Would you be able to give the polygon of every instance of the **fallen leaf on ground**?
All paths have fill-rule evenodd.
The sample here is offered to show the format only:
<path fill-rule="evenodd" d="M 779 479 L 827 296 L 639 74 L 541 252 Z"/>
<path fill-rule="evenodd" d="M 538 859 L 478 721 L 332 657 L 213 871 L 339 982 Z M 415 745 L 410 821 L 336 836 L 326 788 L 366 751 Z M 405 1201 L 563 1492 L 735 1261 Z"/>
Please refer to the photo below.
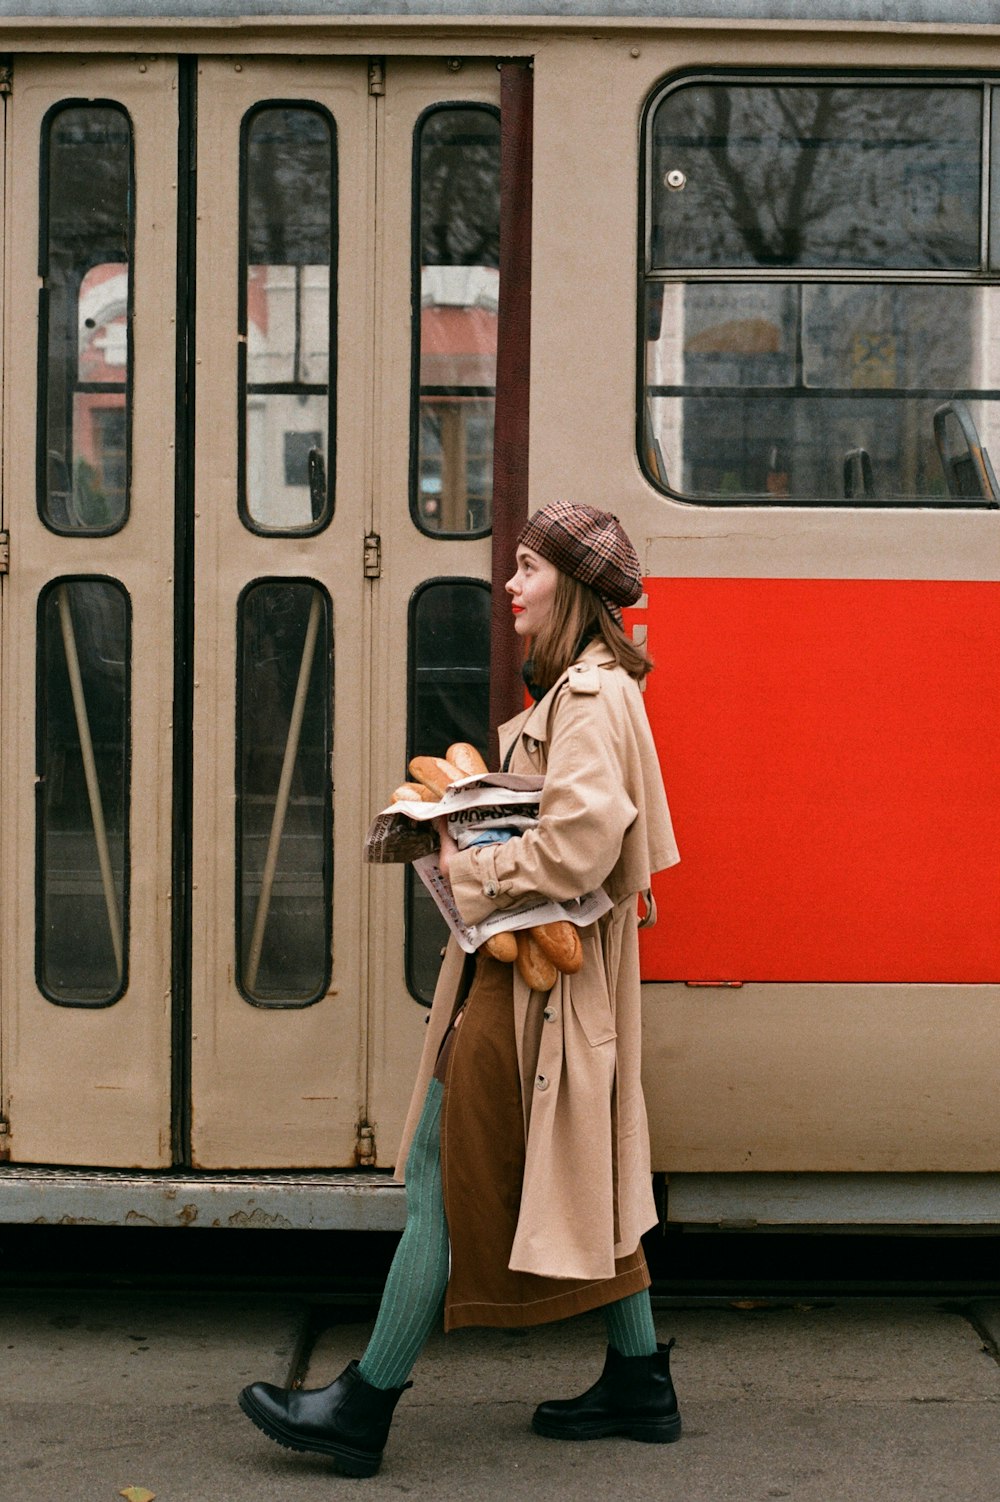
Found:
<path fill-rule="evenodd" d="M 146 1488 L 135 1486 L 130 1486 L 120 1490 L 119 1495 L 127 1500 L 127 1502 L 155 1502 L 155 1494 Z"/>

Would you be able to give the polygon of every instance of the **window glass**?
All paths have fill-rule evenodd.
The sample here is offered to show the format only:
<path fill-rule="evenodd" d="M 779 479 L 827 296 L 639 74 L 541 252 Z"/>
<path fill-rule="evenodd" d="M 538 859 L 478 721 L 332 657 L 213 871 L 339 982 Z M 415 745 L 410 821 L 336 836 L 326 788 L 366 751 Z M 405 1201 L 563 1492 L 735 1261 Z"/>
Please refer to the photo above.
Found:
<path fill-rule="evenodd" d="M 499 273 L 499 118 L 491 108 L 459 105 L 438 107 L 423 116 L 417 127 L 415 241 L 414 258 L 419 314 L 416 330 L 417 392 L 413 431 L 414 451 L 412 509 L 417 524 L 427 533 L 452 535 L 487 531 L 491 525 L 493 437 Z"/>
<path fill-rule="evenodd" d="M 244 519 L 254 530 L 284 533 L 316 530 L 330 518 L 334 483 L 333 350 L 335 324 L 334 285 L 337 192 L 335 130 L 331 117 L 318 106 L 268 106 L 255 108 L 244 121 L 242 189 L 241 374 L 240 412 L 242 424 L 240 506 Z"/>
<path fill-rule="evenodd" d="M 40 256 L 40 405 L 37 503 L 43 520 L 56 531 L 106 533 L 121 527 L 127 515 L 130 427 L 131 345 L 131 253 L 134 191 L 131 124 L 123 109 L 111 103 L 61 105 L 45 118 L 42 147 L 43 177 Z"/>
<path fill-rule="evenodd" d="M 711 282 L 651 284 L 647 304 L 647 469 L 663 487 L 697 500 L 815 503 L 918 500 L 943 504 L 987 497 L 985 486 L 973 493 L 956 484 L 941 446 L 941 414 L 954 408 L 968 421 L 971 445 L 1000 453 L 1000 410 L 993 394 L 1000 368 L 1000 289 L 983 285 Z M 858 485 L 857 471 L 863 467 L 867 483 Z"/>
<path fill-rule="evenodd" d="M 988 454 L 1000 446 L 1000 419 L 995 398 L 1000 372 L 1000 300 L 989 282 L 987 237 L 983 229 L 984 85 L 714 80 L 670 88 L 654 103 L 649 120 L 647 266 L 644 292 L 645 386 L 642 401 L 641 453 L 648 476 L 662 489 L 688 499 L 714 503 L 824 504 L 994 504 L 1000 497 Z"/>
<path fill-rule="evenodd" d="M 330 977 L 332 906 L 332 802 L 331 771 L 333 685 L 333 640 L 329 597 L 320 587 L 304 582 L 271 579 L 249 586 L 240 599 L 238 615 L 237 838 L 237 937 L 239 985 L 246 998 L 259 1005 L 305 1005 L 325 994 Z"/>
<path fill-rule="evenodd" d="M 449 745 L 458 740 L 472 742 L 486 757 L 489 725 L 489 666 L 490 586 L 476 580 L 449 580 L 424 584 L 411 601 L 409 631 L 407 760 L 417 754 L 443 756 Z M 409 990 L 416 999 L 430 1005 L 447 931 L 439 912 L 420 880 L 406 867 L 406 939 L 405 968 Z"/>
<path fill-rule="evenodd" d="M 714 267 L 931 268 L 974 269 L 980 261 L 982 88 L 948 87 L 742 83 L 733 81 L 673 89 L 654 110 L 651 139 L 652 173 L 651 265 L 659 267 Z"/>
<path fill-rule="evenodd" d="M 124 991 L 127 948 L 129 777 L 129 601 L 120 584 L 104 579 L 60 580 L 46 588 L 40 599 L 38 640 L 37 859 L 36 951 L 38 984 L 49 1000 L 70 1005 L 107 1005 Z"/>

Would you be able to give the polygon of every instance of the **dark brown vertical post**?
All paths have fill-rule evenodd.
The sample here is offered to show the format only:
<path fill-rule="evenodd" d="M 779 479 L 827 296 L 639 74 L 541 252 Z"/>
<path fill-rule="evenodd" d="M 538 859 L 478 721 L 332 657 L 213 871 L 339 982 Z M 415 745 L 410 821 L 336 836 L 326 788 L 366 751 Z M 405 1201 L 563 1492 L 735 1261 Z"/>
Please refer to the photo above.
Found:
<path fill-rule="evenodd" d="M 496 726 L 517 713 L 523 706 L 520 639 L 514 633 L 508 598 L 503 587 L 513 570 L 514 544 L 527 516 L 530 365 L 532 156 L 533 76 L 529 63 L 517 61 L 501 63 L 500 250 L 493 487 L 490 691 L 491 765 L 498 765 Z"/>

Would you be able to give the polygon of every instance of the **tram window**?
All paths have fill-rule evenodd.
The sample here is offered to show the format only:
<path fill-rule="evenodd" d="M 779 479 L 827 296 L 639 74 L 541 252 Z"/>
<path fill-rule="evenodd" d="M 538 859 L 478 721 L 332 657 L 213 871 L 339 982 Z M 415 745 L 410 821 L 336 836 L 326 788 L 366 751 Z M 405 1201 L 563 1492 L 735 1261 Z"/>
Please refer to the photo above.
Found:
<path fill-rule="evenodd" d="M 335 122 L 321 106 L 268 103 L 256 106 L 243 120 L 241 161 L 241 266 L 239 324 L 240 515 L 254 531 L 284 534 L 309 533 L 323 528 L 332 513 L 335 476 L 335 386 L 337 157 Z"/>
<path fill-rule="evenodd" d="M 329 595 L 314 583 L 280 579 L 255 582 L 244 591 L 238 605 L 237 759 L 236 774 L 236 909 L 238 981 L 243 997 L 260 1006 L 303 1006 L 319 1000 L 328 990 L 331 966 L 333 817 L 331 775 L 334 642 Z"/>
<path fill-rule="evenodd" d="M 460 740 L 471 742 L 486 756 L 489 724 L 489 675 L 490 589 L 483 581 L 450 579 L 425 583 L 414 595 L 410 603 L 409 628 L 407 760 L 415 754 L 443 755 L 451 743 Z M 408 988 L 413 998 L 430 1005 L 440 963 L 440 953 L 447 936 L 446 927 L 422 883 L 407 866 L 405 896 L 405 970 Z"/>
<path fill-rule="evenodd" d="M 42 125 L 42 176 L 39 263 L 40 412 L 37 461 L 39 514 L 50 528 L 61 533 L 109 534 L 124 525 L 128 510 L 132 351 L 131 340 L 131 273 L 135 185 L 131 125 L 127 113 L 116 103 L 63 102 L 48 113 Z"/>
<path fill-rule="evenodd" d="M 130 692 L 130 609 L 127 595 L 119 583 L 105 579 L 59 579 L 42 591 L 38 612 L 37 826 L 36 962 L 38 986 L 49 1000 L 67 1006 L 105 1006 L 116 1000 L 125 990 L 128 946 L 128 867 Z"/>
<path fill-rule="evenodd" d="M 463 104 L 436 106 L 422 116 L 416 127 L 414 241 L 414 305 L 417 310 L 414 333 L 414 407 L 411 428 L 411 510 L 415 523 L 427 534 L 447 536 L 483 534 L 491 527 L 493 437 L 499 272 L 499 116 L 491 107 Z"/>
<path fill-rule="evenodd" d="M 974 472 L 982 477 L 975 495 L 942 462 L 936 439 L 942 409 L 958 405 L 973 447 L 1000 452 L 1000 290 L 991 284 L 983 167 L 989 112 L 983 83 L 785 80 L 701 80 L 669 86 L 653 100 L 647 119 L 647 222 L 644 297 L 645 362 L 639 445 L 647 475 L 660 489 L 684 499 L 721 504 L 998 504 L 987 453 Z M 855 484 L 853 455 L 865 455 L 865 486 Z"/>

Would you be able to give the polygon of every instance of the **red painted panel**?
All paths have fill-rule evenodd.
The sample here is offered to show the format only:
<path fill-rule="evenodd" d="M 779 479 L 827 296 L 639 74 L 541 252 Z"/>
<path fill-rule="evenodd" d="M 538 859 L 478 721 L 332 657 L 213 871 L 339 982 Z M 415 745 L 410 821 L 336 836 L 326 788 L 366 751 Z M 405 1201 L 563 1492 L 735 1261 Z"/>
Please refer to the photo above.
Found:
<path fill-rule="evenodd" d="M 735 579 L 653 579 L 647 582 L 649 645 L 656 664 L 645 694 L 683 857 L 680 865 L 656 879 L 659 925 L 643 935 L 643 973 L 647 979 L 928 982 L 1000 981 L 1000 584 L 975 582 Z"/>

